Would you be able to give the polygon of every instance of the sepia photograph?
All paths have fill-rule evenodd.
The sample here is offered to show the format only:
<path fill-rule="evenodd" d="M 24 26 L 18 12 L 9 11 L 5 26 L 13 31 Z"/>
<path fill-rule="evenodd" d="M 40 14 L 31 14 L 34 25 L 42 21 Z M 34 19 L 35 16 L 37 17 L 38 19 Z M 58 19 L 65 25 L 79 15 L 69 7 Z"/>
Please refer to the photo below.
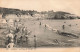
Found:
<path fill-rule="evenodd" d="M 80 5 L 79 7 L 80 0 L 0 0 L 0 48 L 7 48 L 5 49 L 12 48 L 17 48 L 15 49 L 20 48 L 67 48 L 76 47 L 80 47 L 80 14 L 79 9 L 80 11 Z"/>

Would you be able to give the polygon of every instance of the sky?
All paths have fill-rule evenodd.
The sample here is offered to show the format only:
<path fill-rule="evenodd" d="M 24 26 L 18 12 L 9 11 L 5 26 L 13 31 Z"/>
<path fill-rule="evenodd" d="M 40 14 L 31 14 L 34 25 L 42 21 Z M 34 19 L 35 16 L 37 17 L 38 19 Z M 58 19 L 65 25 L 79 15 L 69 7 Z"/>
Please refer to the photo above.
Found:
<path fill-rule="evenodd" d="M 13 8 L 25 10 L 32 10 L 43 11 L 47 11 L 51 10 L 56 11 L 62 11 L 69 12 L 73 14 L 79 15 L 80 17 L 80 10 L 79 12 L 80 8 L 80 5 L 79 7 L 80 3 L 80 0 L 0 0 L 0 7 Z"/>

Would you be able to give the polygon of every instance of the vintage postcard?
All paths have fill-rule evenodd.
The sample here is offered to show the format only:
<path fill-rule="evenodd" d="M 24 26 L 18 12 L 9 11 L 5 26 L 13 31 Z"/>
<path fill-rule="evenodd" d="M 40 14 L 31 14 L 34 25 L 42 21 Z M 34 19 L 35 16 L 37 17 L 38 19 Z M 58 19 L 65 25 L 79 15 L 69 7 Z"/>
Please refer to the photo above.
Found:
<path fill-rule="evenodd" d="M 80 8 L 80 0 L 0 0 L 0 51 L 3 52 L 11 52 L 9 51 L 14 52 L 14 51 L 17 52 L 17 51 L 24 52 L 22 51 L 27 52 L 25 51 L 30 52 L 39 52 L 43 51 L 48 52 L 80 52 L 79 48 L 80 46 L 80 10 L 79 12 Z"/>

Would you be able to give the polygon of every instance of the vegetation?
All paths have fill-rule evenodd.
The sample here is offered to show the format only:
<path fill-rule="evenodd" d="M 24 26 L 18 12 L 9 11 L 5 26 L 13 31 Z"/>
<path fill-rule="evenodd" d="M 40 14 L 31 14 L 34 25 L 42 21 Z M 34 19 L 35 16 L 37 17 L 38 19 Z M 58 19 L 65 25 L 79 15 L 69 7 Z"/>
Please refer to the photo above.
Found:
<path fill-rule="evenodd" d="M 48 19 L 77 19 L 75 18 L 80 19 L 80 17 L 73 14 L 71 14 L 67 12 L 60 11 L 54 12 L 53 10 L 46 12 L 48 11 L 37 12 L 39 11 L 31 10 L 24 10 L 16 9 L 8 8 L 4 8 L 0 7 L 0 14 L 3 14 L 2 17 L 3 15 L 3 19 L 6 15 L 10 14 L 14 14 L 18 16 L 21 15 L 29 15 L 34 16 L 35 14 L 44 15 L 44 16 L 41 17 L 44 17 L 45 15 L 45 18 Z"/>

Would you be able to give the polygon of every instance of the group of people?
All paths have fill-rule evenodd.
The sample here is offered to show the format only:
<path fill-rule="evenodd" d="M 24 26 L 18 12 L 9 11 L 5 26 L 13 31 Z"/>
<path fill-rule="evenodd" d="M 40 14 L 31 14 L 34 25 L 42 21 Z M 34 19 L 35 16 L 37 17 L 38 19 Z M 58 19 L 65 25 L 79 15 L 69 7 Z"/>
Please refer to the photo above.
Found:
<path fill-rule="evenodd" d="M 6 35 L 6 42 L 5 43 L 7 48 L 12 48 L 14 47 L 19 43 L 24 41 L 21 39 L 25 38 L 26 39 L 25 42 L 28 42 L 28 39 L 30 31 L 28 31 L 27 27 L 23 27 L 22 29 L 18 29 L 20 28 L 18 27 L 17 26 L 14 34 L 12 30 L 9 30 L 9 34 Z M 22 35 L 17 34 L 20 33 Z"/>

